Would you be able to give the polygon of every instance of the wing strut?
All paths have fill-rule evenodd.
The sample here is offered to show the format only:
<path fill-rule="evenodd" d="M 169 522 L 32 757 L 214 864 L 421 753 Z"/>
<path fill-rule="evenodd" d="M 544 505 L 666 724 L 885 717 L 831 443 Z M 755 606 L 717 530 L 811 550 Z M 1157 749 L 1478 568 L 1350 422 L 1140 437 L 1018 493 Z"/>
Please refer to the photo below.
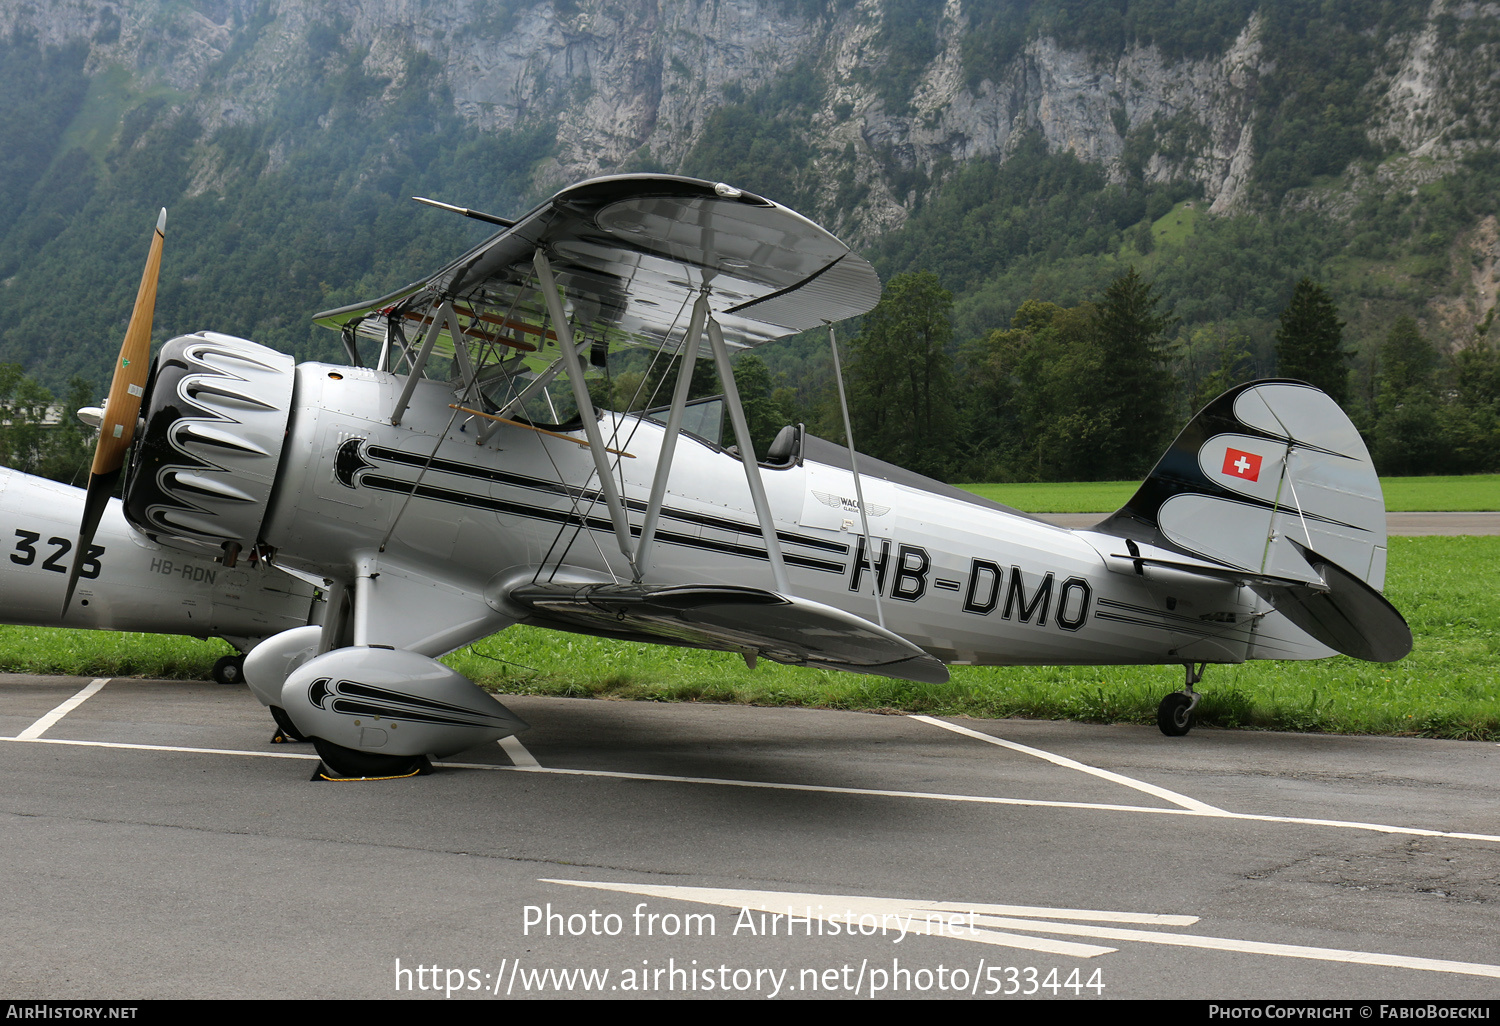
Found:
<path fill-rule="evenodd" d="M 785 596 L 792 596 L 779 542 L 761 478 L 757 461 L 724 339 L 718 322 L 710 317 L 707 322 L 707 330 L 725 395 L 725 404 L 730 415 L 746 476 L 770 562 L 776 591 Z"/>
<path fill-rule="evenodd" d="M 828 325 L 829 337 L 844 424 L 852 474 L 860 513 L 862 532 L 864 536 L 865 552 L 873 554 L 873 539 L 870 534 L 868 520 L 857 463 L 855 445 L 842 375 L 841 366 L 833 325 Z M 873 593 L 878 623 L 884 629 L 885 624 L 881 602 L 881 582 L 878 574 L 874 573 L 872 568 Z M 857 567 L 854 574 L 859 572 Z"/>
<path fill-rule="evenodd" d="M 620 550 L 638 577 L 640 572 L 636 564 L 627 514 L 611 469 L 592 401 L 588 393 L 582 369 L 574 343 L 571 326 L 565 314 L 550 263 L 543 249 L 539 247 L 534 251 L 533 262 L 552 325 L 560 348 L 574 396 L 600 481 L 600 486 L 610 513 Z"/>
<path fill-rule="evenodd" d="M 650 565 L 650 552 L 653 545 L 685 408 L 698 355 L 701 335 L 708 312 L 708 296 L 706 292 L 700 294 L 693 307 L 680 361 L 678 376 L 668 415 L 660 453 L 638 545 L 635 583 L 640 585 L 642 576 Z"/>
<path fill-rule="evenodd" d="M 391 421 L 392 426 L 399 426 L 410 399 L 420 379 L 432 349 L 446 321 L 456 325 L 457 318 L 452 309 L 451 303 L 444 302 L 434 314 L 422 346 L 409 372 L 407 380 L 392 412 Z M 455 326 L 452 330 L 456 336 L 457 331 Z"/>
<path fill-rule="evenodd" d="M 478 375 L 470 355 L 468 338 L 463 333 L 456 314 L 449 323 L 454 353 L 454 360 L 459 372 L 460 396 L 462 400 L 471 404 L 477 404 L 478 388 Z M 449 304 L 447 308 L 452 313 L 456 313 Z M 471 327 L 478 326 L 471 323 Z"/>

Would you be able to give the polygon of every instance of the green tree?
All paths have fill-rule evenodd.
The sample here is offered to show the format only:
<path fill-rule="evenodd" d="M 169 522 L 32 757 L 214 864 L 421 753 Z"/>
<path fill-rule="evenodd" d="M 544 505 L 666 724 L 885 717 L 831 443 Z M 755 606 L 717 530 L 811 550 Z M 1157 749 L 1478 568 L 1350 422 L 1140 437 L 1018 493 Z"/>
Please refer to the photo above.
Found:
<path fill-rule="evenodd" d="M 1392 475 L 1413 475 L 1440 472 L 1446 463 L 1435 383 L 1438 356 L 1430 341 L 1421 334 L 1412 317 L 1398 317 L 1380 350 L 1380 371 L 1377 388 L 1374 458 L 1380 473 Z"/>
<path fill-rule="evenodd" d="M 612 375 L 609 408 L 618 411 L 627 411 L 640 408 L 644 398 L 642 387 L 645 377 L 645 371 L 632 369 Z"/>
<path fill-rule="evenodd" d="M 1407 315 L 1397 318 L 1380 350 L 1380 370 L 1378 386 L 1381 395 L 1399 401 L 1411 392 L 1428 393 L 1432 391 L 1434 372 L 1438 364 L 1438 355 L 1431 342 L 1422 335 L 1413 319 Z"/>
<path fill-rule="evenodd" d="M 1342 330 L 1345 324 L 1339 320 L 1332 300 L 1321 286 L 1305 276 L 1295 286 L 1291 300 L 1282 312 L 1275 337 L 1279 375 L 1305 381 L 1321 389 L 1342 406 L 1348 401 L 1347 353 L 1342 350 Z"/>
<path fill-rule="evenodd" d="M 968 397 L 965 412 L 970 431 L 970 450 L 963 476 L 989 480 L 1066 480 L 1093 475 L 1097 453 L 1109 425 L 1097 415 L 1101 357 L 1096 330 L 1097 309 L 1089 302 L 1069 309 L 1033 300 L 1023 303 L 1007 330 L 993 331 L 987 339 L 964 347 L 963 354 Z"/>
<path fill-rule="evenodd" d="M 1152 283 L 1145 281 L 1133 266 L 1109 285 L 1099 303 L 1095 327 L 1100 356 L 1098 381 L 1091 387 L 1095 397 L 1090 414 L 1108 429 L 1100 436 L 1088 476 L 1095 478 L 1118 478 L 1139 476 L 1153 464 L 1176 425 L 1175 382 L 1166 365 L 1168 346 L 1166 332 L 1176 321 L 1172 315 L 1158 311 L 1159 298 Z M 1089 388 L 1090 382 L 1078 381 L 1078 388 Z"/>
<path fill-rule="evenodd" d="M 1190 410 L 1195 413 L 1219 395 L 1235 385 L 1254 377 L 1254 363 L 1249 339 L 1245 334 L 1228 332 L 1215 325 L 1198 327 L 1190 332 L 1180 355 L 1180 374 L 1188 394 Z"/>
<path fill-rule="evenodd" d="M 1500 470 L 1500 352 L 1480 333 L 1454 353 L 1452 400 L 1445 405 L 1440 413 L 1449 472 L 1480 473 Z"/>
<path fill-rule="evenodd" d="M 0 364 L 0 460 L 5 466 L 28 473 L 39 473 L 45 458 L 49 433 L 43 422 L 53 399 L 51 393 L 29 376 L 17 364 Z"/>
<path fill-rule="evenodd" d="M 57 426 L 49 431 L 37 473 L 47 478 L 80 487 L 86 486 L 94 452 L 94 432 L 84 427 L 77 417 L 78 409 L 93 404 L 94 388 L 88 381 L 80 376 L 75 376 L 68 382 L 68 394 L 61 411 L 61 420 Z"/>
<path fill-rule="evenodd" d="M 643 383 L 638 390 L 637 397 L 632 409 L 652 409 L 668 406 L 672 400 L 681 368 L 681 359 L 664 353 L 654 356 L 646 371 Z M 699 357 L 693 369 L 688 394 L 689 401 L 722 394 L 723 390 L 705 333 L 700 343 Z"/>
<path fill-rule="evenodd" d="M 734 376 L 757 457 L 763 460 L 770 444 L 777 434 L 788 422 L 789 416 L 776 395 L 772 376 L 764 361 L 755 353 L 745 353 L 734 361 Z M 725 436 L 734 436 L 733 427 L 726 422 Z M 726 440 L 726 444 L 736 444 L 734 440 Z"/>
<path fill-rule="evenodd" d="M 940 478 L 947 470 L 954 447 L 954 384 L 949 344 L 952 338 L 952 296 L 929 271 L 896 275 L 885 286 L 879 304 L 865 318 L 862 331 L 851 343 L 850 376 L 850 411 L 858 445 L 873 456 Z"/>
<path fill-rule="evenodd" d="M 1142 221 L 1131 233 L 1131 240 L 1138 253 L 1144 256 L 1153 252 L 1155 248 L 1155 239 L 1152 222 Z"/>

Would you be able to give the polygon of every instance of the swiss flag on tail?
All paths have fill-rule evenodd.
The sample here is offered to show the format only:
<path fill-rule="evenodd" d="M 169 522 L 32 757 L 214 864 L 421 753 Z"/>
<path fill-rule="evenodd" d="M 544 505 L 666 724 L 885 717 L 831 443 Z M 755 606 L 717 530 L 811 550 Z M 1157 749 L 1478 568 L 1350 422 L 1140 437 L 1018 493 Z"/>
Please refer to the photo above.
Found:
<path fill-rule="evenodd" d="M 1222 469 L 1222 473 L 1238 479 L 1254 482 L 1258 480 L 1262 462 L 1262 456 L 1242 451 L 1231 447 L 1227 449 Z"/>

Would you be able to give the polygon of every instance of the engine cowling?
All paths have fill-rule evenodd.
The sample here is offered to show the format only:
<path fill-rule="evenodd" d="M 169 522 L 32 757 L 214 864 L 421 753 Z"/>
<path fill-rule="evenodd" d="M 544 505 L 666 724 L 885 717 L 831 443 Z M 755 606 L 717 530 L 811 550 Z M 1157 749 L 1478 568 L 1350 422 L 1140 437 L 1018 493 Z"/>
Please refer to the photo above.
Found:
<path fill-rule="evenodd" d="M 192 551 L 231 552 L 256 546 L 282 454 L 295 380 L 295 361 L 289 356 L 247 340 L 210 332 L 202 332 L 170 340 L 161 350 L 143 402 L 143 429 L 139 432 L 124 495 L 124 515 L 135 528 L 160 543 Z"/>

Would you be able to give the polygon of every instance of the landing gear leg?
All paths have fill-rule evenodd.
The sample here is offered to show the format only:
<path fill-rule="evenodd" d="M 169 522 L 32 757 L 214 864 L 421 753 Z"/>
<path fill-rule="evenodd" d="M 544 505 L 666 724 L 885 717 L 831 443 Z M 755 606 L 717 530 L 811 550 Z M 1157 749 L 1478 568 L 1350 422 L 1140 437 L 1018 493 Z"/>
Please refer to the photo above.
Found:
<path fill-rule="evenodd" d="M 1193 663 L 1185 663 L 1186 678 L 1184 689 L 1167 695 L 1158 706 L 1158 727 L 1165 736 L 1182 736 L 1188 733 L 1192 725 L 1192 714 L 1201 697 L 1194 689 L 1194 685 L 1201 681 L 1207 663 L 1199 663 L 1195 669 Z"/>

